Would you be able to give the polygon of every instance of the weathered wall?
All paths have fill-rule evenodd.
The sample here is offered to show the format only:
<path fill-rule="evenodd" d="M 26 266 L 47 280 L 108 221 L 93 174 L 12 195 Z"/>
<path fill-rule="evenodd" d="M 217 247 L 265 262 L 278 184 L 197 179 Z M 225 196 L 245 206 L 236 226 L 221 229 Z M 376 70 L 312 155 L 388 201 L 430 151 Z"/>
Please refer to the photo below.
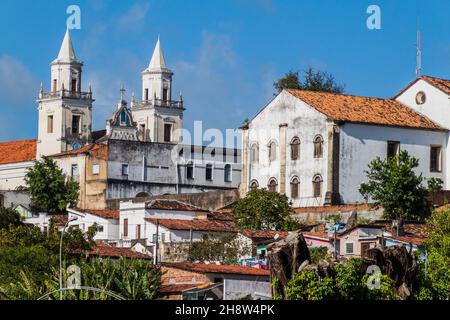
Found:
<path fill-rule="evenodd" d="M 328 217 L 339 214 L 344 222 L 346 222 L 353 212 L 356 211 L 359 218 L 374 220 L 382 218 L 383 210 L 381 209 L 371 209 L 367 204 L 362 204 L 360 205 L 347 205 L 335 206 L 315 207 L 311 207 L 295 208 L 293 216 L 299 221 L 306 224 L 313 224 L 326 222 Z"/>
<path fill-rule="evenodd" d="M 445 165 L 447 137 L 447 133 L 436 131 L 418 130 L 394 127 L 378 126 L 372 126 L 347 123 L 340 127 L 341 130 L 339 172 L 340 174 L 339 185 L 340 192 L 343 203 L 361 203 L 365 201 L 358 190 L 359 185 L 367 180 L 365 172 L 368 168 L 369 163 L 377 157 L 384 159 L 387 155 L 387 141 L 400 141 L 400 150 L 406 150 L 410 155 L 419 159 L 419 167 L 415 170 L 418 174 L 422 173 L 425 178 L 435 177 L 444 180 L 447 169 L 444 164 L 442 172 L 430 172 L 430 145 L 440 145 L 443 149 L 443 162 Z"/>
<path fill-rule="evenodd" d="M 14 208 L 19 205 L 22 205 L 28 208 L 31 202 L 30 200 L 30 196 L 27 192 L 17 191 L 0 191 L 0 206 L 3 206 L 7 208 Z"/>
<path fill-rule="evenodd" d="M 271 177 L 276 178 L 280 188 L 280 164 L 281 146 L 285 147 L 286 159 L 285 176 L 286 186 L 284 191 L 289 197 L 291 193 L 289 181 L 296 175 L 300 181 L 299 191 L 300 199 L 292 199 L 294 207 L 323 205 L 327 183 L 327 171 L 328 151 L 326 117 L 309 106 L 286 92 L 282 92 L 250 122 L 248 132 L 248 147 L 257 144 L 259 148 L 259 161 L 255 163 L 250 163 L 247 175 L 246 187 L 249 188 L 251 181 L 256 180 L 261 188 L 266 188 Z M 312 179 L 317 174 L 321 175 L 323 180 L 322 187 L 322 196 L 317 198 L 313 197 L 313 190 Z M 316 135 L 321 135 L 324 140 L 322 158 L 314 158 L 314 147 L 313 140 Z M 291 160 L 290 142 L 297 136 L 300 140 L 300 156 L 298 160 Z M 272 140 L 277 144 L 277 156 L 275 161 L 269 161 L 268 146 Z M 287 124 L 286 131 L 286 143 L 280 143 L 280 124 Z M 245 159 L 250 160 L 250 156 L 246 155 Z M 244 151 L 249 153 L 250 149 Z"/>

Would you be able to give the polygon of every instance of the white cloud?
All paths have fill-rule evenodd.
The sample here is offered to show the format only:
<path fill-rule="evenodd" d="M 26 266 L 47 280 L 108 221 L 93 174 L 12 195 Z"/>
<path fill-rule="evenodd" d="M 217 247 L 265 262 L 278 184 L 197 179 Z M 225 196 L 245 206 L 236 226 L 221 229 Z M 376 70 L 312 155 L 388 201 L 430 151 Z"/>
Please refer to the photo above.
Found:
<path fill-rule="evenodd" d="M 1 103 L 9 106 L 20 107 L 31 104 L 37 98 L 39 86 L 33 75 L 22 62 L 13 56 L 5 55 L 0 55 L 0 95 L 2 99 Z"/>
<path fill-rule="evenodd" d="M 116 20 L 116 25 L 119 30 L 123 31 L 134 28 L 144 21 L 150 9 L 149 3 L 139 3 L 132 6 L 121 16 Z"/>

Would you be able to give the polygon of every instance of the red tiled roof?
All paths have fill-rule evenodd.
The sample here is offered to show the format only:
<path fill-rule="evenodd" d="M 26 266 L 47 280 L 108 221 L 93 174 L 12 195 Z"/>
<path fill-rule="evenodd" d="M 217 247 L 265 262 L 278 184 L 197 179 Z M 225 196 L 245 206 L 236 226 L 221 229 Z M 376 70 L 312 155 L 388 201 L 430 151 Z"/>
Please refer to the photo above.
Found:
<path fill-rule="evenodd" d="M 384 228 L 388 232 L 392 234 L 389 238 L 395 239 L 403 242 L 410 243 L 417 245 L 421 245 L 428 237 L 430 233 L 430 226 L 422 223 L 411 223 L 405 222 L 403 226 L 404 230 L 404 234 L 401 236 L 397 236 L 395 228 L 392 227 L 392 221 L 376 221 L 372 224 L 378 225 Z"/>
<path fill-rule="evenodd" d="M 271 271 L 267 270 L 251 267 L 240 266 L 232 265 L 227 265 L 205 264 L 188 263 L 182 262 L 177 263 L 162 263 L 163 266 L 185 270 L 193 272 L 202 273 L 209 273 L 232 274 L 246 275 L 265 276 L 269 276 Z"/>
<path fill-rule="evenodd" d="M 172 230 L 187 230 L 200 231 L 223 232 L 237 232 L 235 228 L 234 223 L 229 221 L 207 220 L 196 219 L 190 220 L 169 219 L 165 219 L 145 218 L 145 221 L 155 224 L 158 223 L 162 226 Z"/>
<path fill-rule="evenodd" d="M 369 205 L 364 203 L 364 204 L 354 204 L 336 205 L 328 206 L 306 207 L 301 207 L 293 208 L 294 213 L 320 213 L 337 212 L 335 213 L 342 212 L 346 212 L 358 210 L 369 210 L 370 206 Z"/>
<path fill-rule="evenodd" d="M 209 211 L 192 205 L 187 203 L 181 202 L 176 200 L 168 199 L 154 199 L 156 200 L 151 200 L 146 202 L 146 208 L 149 209 L 170 210 L 186 211 L 203 212 L 207 212 Z"/>
<path fill-rule="evenodd" d="M 212 220 L 233 221 L 233 216 L 232 212 L 228 213 L 230 212 L 214 211 L 216 212 L 209 212 L 208 214 L 208 218 Z"/>
<path fill-rule="evenodd" d="M 77 149 L 75 149 L 68 151 L 52 155 L 52 157 L 61 157 L 74 155 L 85 154 L 92 154 L 98 157 L 104 158 L 107 157 L 107 146 L 102 144 L 89 144 Z"/>
<path fill-rule="evenodd" d="M 420 79 L 422 79 L 426 81 L 432 85 L 439 89 L 448 95 L 450 95 L 450 80 L 423 75 L 424 76 L 420 76 Z"/>
<path fill-rule="evenodd" d="M 91 250 L 90 254 L 101 257 L 107 257 L 118 258 L 120 257 L 131 258 L 148 260 L 152 258 L 147 255 L 133 251 L 127 248 L 123 248 L 113 247 L 103 242 L 97 242 L 95 246 Z"/>
<path fill-rule="evenodd" d="M 273 240 L 274 238 L 277 234 L 279 235 L 279 239 L 282 239 L 287 237 L 289 233 L 285 231 L 281 231 L 261 230 L 255 230 L 245 229 L 238 232 L 245 236 L 252 239 L 257 241 L 260 240 Z"/>
<path fill-rule="evenodd" d="M 35 161 L 36 159 L 36 150 L 37 140 L 33 139 L 33 140 L 14 141 L 8 142 L 0 142 L 0 164 L 8 164 L 24 162 Z"/>
<path fill-rule="evenodd" d="M 99 210 L 83 209 L 79 209 L 77 208 L 73 210 L 81 213 L 90 214 L 103 218 L 108 219 L 119 219 L 120 215 L 120 211 L 118 210 Z"/>
<path fill-rule="evenodd" d="M 163 294 L 180 293 L 187 290 L 194 288 L 196 288 L 196 285 L 192 284 L 178 284 L 176 285 L 162 285 L 159 289 L 159 293 Z"/>
<path fill-rule="evenodd" d="M 328 234 L 325 232 L 313 232 L 305 231 L 301 233 L 305 236 L 319 237 L 318 238 L 326 239 L 328 240 L 330 238 Z"/>
<path fill-rule="evenodd" d="M 397 101 L 390 99 L 377 98 L 358 96 L 321 92 L 289 89 L 286 91 L 306 103 L 332 120 L 337 121 L 378 125 L 406 127 L 422 129 L 441 130 L 446 130 L 429 119 Z"/>
<path fill-rule="evenodd" d="M 106 131 L 104 128 L 103 130 L 93 131 L 91 134 L 92 140 L 95 142 L 106 135 Z"/>
<path fill-rule="evenodd" d="M 55 215 L 51 215 L 51 219 L 56 225 L 61 226 L 65 225 L 68 221 L 68 215 L 66 214 L 53 214 Z"/>

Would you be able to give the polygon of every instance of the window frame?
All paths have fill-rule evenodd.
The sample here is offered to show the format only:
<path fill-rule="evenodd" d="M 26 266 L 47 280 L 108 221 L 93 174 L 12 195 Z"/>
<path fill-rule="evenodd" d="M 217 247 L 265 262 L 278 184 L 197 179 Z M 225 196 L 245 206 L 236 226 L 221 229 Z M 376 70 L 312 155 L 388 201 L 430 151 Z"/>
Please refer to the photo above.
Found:
<path fill-rule="evenodd" d="M 259 187 L 259 182 L 257 180 L 253 180 L 250 182 L 249 189 L 250 190 L 257 190 Z M 254 187 L 252 186 L 257 185 Z"/>
<path fill-rule="evenodd" d="M 129 164 L 122 164 L 121 171 L 122 176 L 124 176 L 128 177 L 129 175 Z"/>
<path fill-rule="evenodd" d="M 387 150 L 386 157 L 389 158 L 395 157 L 398 156 L 401 150 L 401 145 L 400 141 L 390 140 L 388 140 L 387 143 Z M 390 155 L 390 146 L 393 145 L 396 147 L 396 150 L 394 155 Z"/>
<path fill-rule="evenodd" d="M 269 162 L 273 162 L 277 160 L 277 143 L 273 140 L 271 140 L 268 145 L 268 156 Z"/>
<path fill-rule="evenodd" d="M 345 252 L 346 256 L 348 254 L 354 255 L 355 253 L 355 242 L 353 241 L 346 241 L 345 244 Z M 348 250 L 348 245 L 351 245 L 352 249 L 352 250 L 350 253 Z"/>
<path fill-rule="evenodd" d="M 300 159 L 300 149 L 301 141 L 299 137 L 298 136 L 294 136 L 291 140 L 290 147 L 291 155 L 291 159 L 292 161 L 296 161 Z M 296 149 L 296 150 L 294 149 L 295 147 Z M 296 155 L 296 157 L 293 156 Z"/>
<path fill-rule="evenodd" d="M 52 113 L 51 115 L 47 115 L 47 133 L 54 133 L 54 116 Z"/>
<path fill-rule="evenodd" d="M 93 164 L 92 165 L 92 175 L 99 175 L 100 173 L 100 164 L 96 163 L 95 163 Z"/>
<path fill-rule="evenodd" d="M 323 185 L 322 187 L 323 180 L 322 176 L 319 174 L 315 174 L 312 180 L 313 192 L 313 198 L 318 198 L 322 197 L 323 191 Z M 316 193 L 316 188 L 317 184 L 319 187 L 319 191 L 320 192 Z"/>
<path fill-rule="evenodd" d="M 290 185 L 290 193 L 291 199 L 299 199 L 300 197 L 300 178 L 299 180 L 298 176 L 294 176 L 291 178 Z M 293 194 L 294 189 L 293 186 L 297 187 L 296 188 L 296 195 Z"/>
<path fill-rule="evenodd" d="M 172 142 L 172 129 L 173 125 L 169 123 L 164 123 L 164 134 L 163 136 L 164 142 L 168 143 Z M 167 136 L 168 134 L 168 138 Z"/>
<path fill-rule="evenodd" d="M 213 168 L 214 168 L 212 164 L 208 163 L 207 165 L 206 163 L 205 170 L 205 180 L 208 181 L 213 181 Z"/>
<path fill-rule="evenodd" d="M 128 218 L 124 218 L 123 223 L 123 237 L 128 237 L 129 233 L 128 227 L 129 225 L 128 221 L 129 222 Z"/>
<path fill-rule="evenodd" d="M 229 183 L 233 181 L 232 172 L 233 174 L 233 169 L 231 164 L 226 164 L 224 167 L 224 182 Z"/>
<path fill-rule="evenodd" d="M 276 178 L 272 177 L 273 178 L 270 178 L 267 185 L 269 193 L 270 192 L 278 192 L 278 182 Z M 273 190 L 270 188 L 274 187 L 275 189 Z M 271 183 L 274 182 L 274 184 Z"/>
<path fill-rule="evenodd" d="M 324 150 L 323 151 L 324 141 L 323 136 L 319 134 L 315 136 L 313 140 L 313 156 L 316 160 L 317 159 L 323 158 Z M 318 151 L 317 148 L 320 148 Z M 319 147 L 316 147 L 317 146 Z"/>
<path fill-rule="evenodd" d="M 442 146 L 440 145 L 430 145 L 430 172 L 433 172 L 438 173 L 442 172 Z M 438 149 L 438 153 L 437 153 L 435 161 L 436 161 L 435 166 L 434 168 L 432 161 L 433 149 Z"/>
<path fill-rule="evenodd" d="M 191 161 L 186 164 L 186 179 L 190 180 L 194 180 L 195 178 L 195 164 Z M 191 169 L 191 174 L 189 174 L 189 172 Z"/>

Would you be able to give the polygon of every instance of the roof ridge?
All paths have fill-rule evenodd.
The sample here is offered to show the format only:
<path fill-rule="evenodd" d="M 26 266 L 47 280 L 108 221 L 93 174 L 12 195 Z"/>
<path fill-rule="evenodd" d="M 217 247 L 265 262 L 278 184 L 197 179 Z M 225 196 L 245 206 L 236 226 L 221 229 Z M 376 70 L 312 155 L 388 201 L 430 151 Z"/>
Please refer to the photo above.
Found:
<path fill-rule="evenodd" d="M 387 98 L 368 96 L 360 95 L 345 93 L 340 93 L 321 91 L 310 90 L 294 89 L 286 89 L 286 91 L 291 92 L 289 91 L 301 92 L 314 93 L 321 94 L 325 94 L 341 96 L 357 97 L 362 98 L 374 99 L 383 100 L 387 100 L 399 103 L 400 105 L 401 103 L 392 98 Z"/>

